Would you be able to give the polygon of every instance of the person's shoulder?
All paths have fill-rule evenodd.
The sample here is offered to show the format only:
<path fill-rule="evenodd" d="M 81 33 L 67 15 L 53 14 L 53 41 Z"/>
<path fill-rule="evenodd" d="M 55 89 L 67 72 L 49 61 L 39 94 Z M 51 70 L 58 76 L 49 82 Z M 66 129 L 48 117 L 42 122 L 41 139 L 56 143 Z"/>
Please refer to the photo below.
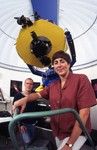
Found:
<path fill-rule="evenodd" d="M 36 90 L 35 92 L 36 89 L 32 89 L 31 93 L 36 93 Z"/>
<path fill-rule="evenodd" d="M 22 96 L 23 96 L 22 92 L 18 92 L 15 96 L 15 97 Z"/>
<path fill-rule="evenodd" d="M 73 77 L 80 79 L 88 79 L 87 75 L 80 73 L 82 74 L 76 73 L 71 74 L 73 75 Z"/>
<path fill-rule="evenodd" d="M 72 76 L 79 77 L 86 77 L 88 76 L 83 73 L 71 73 Z"/>
<path fill-rule="evenodd" d="M 25 96 L 20 92 L 18 93 L 14 96 L 13 102 L 14 102 L 19 99 L 23 98 Z"/>

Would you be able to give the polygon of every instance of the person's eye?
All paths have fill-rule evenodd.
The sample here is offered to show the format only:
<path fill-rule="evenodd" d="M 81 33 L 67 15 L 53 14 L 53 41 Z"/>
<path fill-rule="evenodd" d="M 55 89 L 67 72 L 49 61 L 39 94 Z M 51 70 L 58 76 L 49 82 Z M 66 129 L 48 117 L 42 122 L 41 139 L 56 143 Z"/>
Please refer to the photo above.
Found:
<path fill-rule="evenodd" d="M 61 63 L 66 63 L 66 61 L 65 60 L 61 60 Z"/>
<path fill-rule="evenodd" d="M 57 63 L 57 62 L 53 64 L 55 65 L 59 64 Z"/>
<path fill-rule="evenodd" d="M 54 64 L 57 64 L 59 62 L 55 61 Z"/>
<path fill-rule="evenodd" d="M 65 61 L 61 61 L 61 63 L 65 63 Z"/>

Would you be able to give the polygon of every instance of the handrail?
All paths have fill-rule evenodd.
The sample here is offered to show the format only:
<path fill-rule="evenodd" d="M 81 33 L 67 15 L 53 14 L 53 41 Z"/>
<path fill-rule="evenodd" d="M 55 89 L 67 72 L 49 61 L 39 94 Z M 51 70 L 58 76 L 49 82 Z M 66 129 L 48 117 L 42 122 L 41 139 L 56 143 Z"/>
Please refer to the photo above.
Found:
<path fill-rule="evenodd" d="M 15 127 L 17 122 L 23 120 L 23 119 L 34 118 L 39 118 L 43 117 L 56 115 L 66 113 L 72 113 L 76 119 L 78 121 L 83 132 L 87 137 L 93 149 L 94 150 L 96 150 L 93 142 L 92 139 L 87 130 L 83 124 L 81 120 L 79 115 L 76 110 L 69 108 L 65 108 L 61 109 L 54 110 L 44 111 L 38 112 L 26 113 L 20 114 L 14 117 L 10 122 L 8 127 L 11 140 L 15 149 L 15 150 L 19 150 L 19 148 L 16 138 L 14 130 L 14 126 Z"/>

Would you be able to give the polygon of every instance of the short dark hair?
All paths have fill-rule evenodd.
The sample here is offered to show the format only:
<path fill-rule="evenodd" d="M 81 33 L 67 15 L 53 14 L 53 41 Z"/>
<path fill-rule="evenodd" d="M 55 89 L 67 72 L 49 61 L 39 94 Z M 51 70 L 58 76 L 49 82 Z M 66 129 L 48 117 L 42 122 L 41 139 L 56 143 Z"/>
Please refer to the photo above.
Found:
<path fill-rule="evenodd" d="M 32 81 L 33 82 L 34 82 L 32 78 L 27 78 L 26 77 L 25 82 L 28 80 Z"/>
<path fill-rule="evenodd" d="M 55 52 L 52 57 L 52 64 L 53 64 L 55 59 L 60 58 L 61 58 L 65 59 L 68 64 L 71 64 L 71 59 L 69 55 L 69 54 L 66 53 L 62 50 L 58 50 L 60 51 Z"/>

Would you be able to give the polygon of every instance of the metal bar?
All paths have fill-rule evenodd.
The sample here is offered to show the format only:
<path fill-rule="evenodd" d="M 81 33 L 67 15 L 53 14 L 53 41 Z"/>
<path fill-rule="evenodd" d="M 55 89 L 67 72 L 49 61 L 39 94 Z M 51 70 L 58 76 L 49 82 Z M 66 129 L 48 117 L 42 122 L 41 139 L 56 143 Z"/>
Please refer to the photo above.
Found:
<path fill-rule="evenodd" d="M 11 140 L 12 140 L 13 145 L 15 148 L 15 150 L 19 150 L 19 148 L 16 138 L 14 130 L 15 125 L 16 127 L 17 122 L 18 122 L 24 119 L 33 118 L 39 118 L 49 116 L 57 115 L 65 113 L 72 113 L 76 119 L 79 123 L 82 130 L 87 137 L 93 149 L 94 150 L 96 150 L 93 142 L 92 139 L 87 130 L 83 124 L 78 113 L 74 109 L 68 108 L 63 108 L 65 109 L 61 109 L 46 111 L 38 112 L 26 113 L 20 114 L 14 117 L 10 122 L 8 127 Z"/>

